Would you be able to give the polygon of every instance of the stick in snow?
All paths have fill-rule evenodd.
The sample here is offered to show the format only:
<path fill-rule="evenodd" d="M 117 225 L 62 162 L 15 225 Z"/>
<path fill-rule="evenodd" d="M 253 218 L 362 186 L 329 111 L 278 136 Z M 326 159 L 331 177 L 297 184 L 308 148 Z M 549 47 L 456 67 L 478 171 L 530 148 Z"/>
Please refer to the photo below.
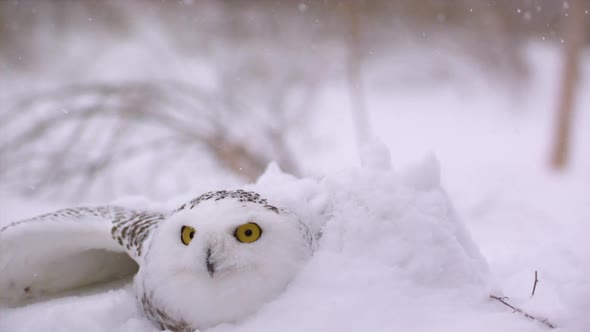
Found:
<path fill-rule="evenodd" d="M 538 321 L 542 323 L 550 328 L 555 328 L 555 325 L 551 323 L 546 319 L 543 319 L 537 318 L 531 315 L 519 308 L 513 306 L 505 301 L 504 299 L 506 299 L 504 296 L 504 298 L 492 295 L 490 295 L 490 298 L 494 299 L 509 307 L 514 310 L 513 311 L 513 312 L 517 312 L 526 317 L 533 320 Z"/>
<path fill-rule="evenodd" d="M 535 272 L 535 278 L 533 287 L 531 297 L 534 296 L 537 284 L 539 282 L 538 278 L 538 274 L 536 270 Z"/>

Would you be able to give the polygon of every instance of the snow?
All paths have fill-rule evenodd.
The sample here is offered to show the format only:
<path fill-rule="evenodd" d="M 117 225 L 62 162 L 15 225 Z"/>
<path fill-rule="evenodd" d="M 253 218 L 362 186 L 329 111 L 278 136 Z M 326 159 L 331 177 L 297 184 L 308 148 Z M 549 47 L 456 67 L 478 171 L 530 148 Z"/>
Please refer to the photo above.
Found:
<path fill-rule="evenodd" d="M 541 318 L 547 318 L 564 332 L 588 331 L 590 300 L 590 242 L 588 238 L 590 208 L 588 143 L 590 132 L 590 115 L 580 111 L 576 119 L 572 166 L 562 175 L 546 170 L 557 69 L 556 52 L 543 46 L 530 47 L 533 75 L 524 100 L 511 100 L 505 88 L 475 79 L 475 73 L 469 86 L 433 86 L 416 90 L 414 85 L 385 93 L 374 86 L 368 86 L 374 140 L 362 147 L 359 159 L 346 104 L 345 88 L 335 84 L 323 93 L 321 103 L 325 111 L 317 115 L 308 134 L 291 138 L 309 176 L 299 180 L 283 173 L 272 163 L 258 182 L 247 186 L 293 210 L 323 234 L 318 252 L 282 295 L 245 321 L 217 326 L 210 331 L 544 331 L 545 325 L 526 319 L 488 297 L 490 293 L 509 297 L 510 302 Z M 18 308 L 0 308 L 0 331 L 157 331 L 138 310 L 130 284 L 104 286 L 80 295 L 72 295 Z M 29 201 L 4 192 L 0 195 L 1 223 L 61 207 L 58 203 Z M 153 202 L 141 197 L 121 197 L 116 203 L 134 207 L 171 208 L 215 184 L 205 184 L 194 193 L 180 193 L 166 201 Z M 578 110 L 587 109 L 590 98 L 582 94 Z M 530 294 L 536 270 L 540 280 L 533 298 Z M 581 91 L 588 91 L 588 81 L 583 81 Z"/>

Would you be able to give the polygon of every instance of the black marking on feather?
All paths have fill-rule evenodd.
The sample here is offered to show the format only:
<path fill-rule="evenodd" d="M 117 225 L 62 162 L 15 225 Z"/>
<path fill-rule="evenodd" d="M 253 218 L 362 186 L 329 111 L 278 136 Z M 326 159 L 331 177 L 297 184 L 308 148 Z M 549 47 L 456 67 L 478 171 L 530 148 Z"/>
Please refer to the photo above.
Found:
<path fill-rule="evenodd" d="M 258 204 L 262 205 L 266 209 L 275 213 L 280 214 L 282 210 L 268 203 L 266 199 L 260 197 L 258 193 L 250 191 L 245 191 L 241 189 L 236 190 L 230 190 L 212 191 L 205 193 L 189 202 L 182 205 L 180 207 L 173 211 L 173 214 L 184 210 L 188 210 L 192 209 L 200 203 L 204 201 L 212 200 L 216 201 L 228 199 L 233 199 L 239 202 L 244 202 Z"/>
<path fill-rule="evenodd" d="M 177 332 L 191 332 L 195 331 L 195 328 L 190 326 L 187 322 L 181 319 L 176 319 L 164 311 L 153 304 L 151 298 L 144 292 L 139 300 L 139 301 L 144 312 L 147 318 L 151 321 L 162 330 L 167 330 Z"/>
<path fill-rule="evenodd" d="M 149 234 L 157 227 L 160 222 L 164 220 L 164 214 L 149 212 L 128 211 L 128 213 L 120 215 L 113 221 L 113 225 L 111 229 L 111 234 L 114 239 L 129 252 L 134 253 L 136 257 L 141 257 L 143 254 L 143 248 L 144 242 Z"/>

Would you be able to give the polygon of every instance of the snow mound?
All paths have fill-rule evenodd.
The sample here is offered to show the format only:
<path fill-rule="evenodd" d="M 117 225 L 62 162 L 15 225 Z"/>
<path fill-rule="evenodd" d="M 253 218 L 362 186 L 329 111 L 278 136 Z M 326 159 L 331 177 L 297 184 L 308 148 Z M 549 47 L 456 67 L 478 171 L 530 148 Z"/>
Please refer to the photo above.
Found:
<path fill-rule="evenodd" d="M 468 285 L 483 285 L 487 283 L 488 269 L 485 261 L 455 214 L 448 198 L 442 189 L 438 186 L 424 188 L 422 183 L 415 186 L 408 185 L 408 179 L 401 177 L 391 170 L 380 170 L 363 169 L 347 172 L 337 177 L 325 179 L 333 201 L 333 221 L 326 226 L 326 236 L 322 244 L 323 250 L 344 254 L 348 257 L 382 264 L 394 268 L 400 276 L 431 287 L 454 287 Z M 426 179 L 438 178 L 438 175 L 424 173 L 421 178 Z M 426 169 L 436 171 L 437 167 L 431 166 Z"/>
<path fill-rule="evenodd" d="M 276 165 L 271 165 L 267 171 L 251 189 L 258 191 L 295 211 L 316 230 L 321 230 L 320 253 L 344 254 L 347 258 L 380 264 L 394 269 L 399 276 L 430 287 L 487 286 L 489 273 L 487 264 L 454 211 L 449 199 L 440 186 L 439 166 L 435 157 L 431 156 L 399 173 L 392 170 L 388 149 L 379 143 L 373 143 L 363 149 L 363 167 L 334 174 L 317 181 L 310 179 L 298 179 L 282 173 Z"/>

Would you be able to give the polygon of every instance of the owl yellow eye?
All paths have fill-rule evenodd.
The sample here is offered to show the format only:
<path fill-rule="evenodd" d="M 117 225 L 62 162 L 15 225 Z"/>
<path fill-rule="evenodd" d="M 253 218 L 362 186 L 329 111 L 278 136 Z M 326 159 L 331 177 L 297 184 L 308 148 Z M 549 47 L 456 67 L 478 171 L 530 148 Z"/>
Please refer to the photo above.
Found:
<path fill-rule="evenodd" d="M 181 242 L 185 245 L 189 245 L 189 244 L 192 240 L 194 238 L 195 232 L 196 232 L 194 228 L 189 226 L 182 226 L 181 231 Z"/>
<path fill-rule="evenodd" d="M 239 242 L 246 243 L 251 243 L 257 241 L 260 237 L 262 233 L 262 229 L 255 223 L 250 222 L 242 225 L 236 228 L 234 235 Z"/>

